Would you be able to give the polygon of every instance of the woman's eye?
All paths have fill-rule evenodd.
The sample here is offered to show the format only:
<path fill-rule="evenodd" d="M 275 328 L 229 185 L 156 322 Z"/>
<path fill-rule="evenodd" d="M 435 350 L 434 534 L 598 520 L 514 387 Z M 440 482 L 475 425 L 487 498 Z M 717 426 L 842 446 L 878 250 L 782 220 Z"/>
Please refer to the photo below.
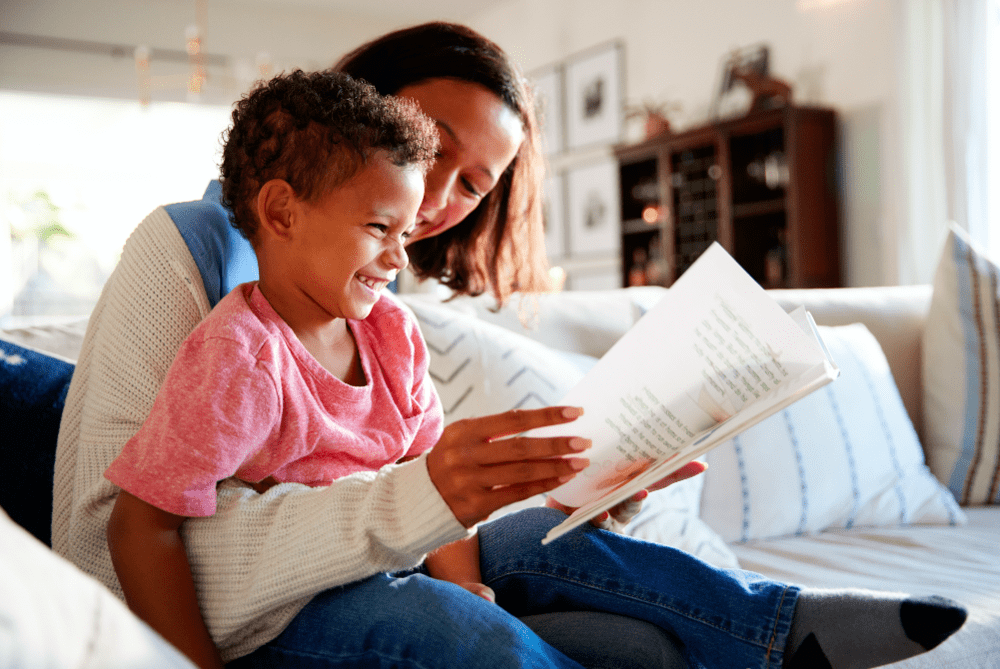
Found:
<path fill-rule="evenodd" d="M 462 179 L 463 188 L 472 196 L 481 199 L 482 195 L 472 183 L 466 179 Z"/>

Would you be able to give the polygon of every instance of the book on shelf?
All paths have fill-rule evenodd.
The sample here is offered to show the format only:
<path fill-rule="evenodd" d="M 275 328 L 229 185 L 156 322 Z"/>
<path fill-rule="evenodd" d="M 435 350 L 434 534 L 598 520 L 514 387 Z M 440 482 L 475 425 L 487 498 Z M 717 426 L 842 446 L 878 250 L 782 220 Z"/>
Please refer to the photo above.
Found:
<path fill-rule="evenodd" d="M 567 429 L 594 442 L 586 454 L 591 464 L 573 479 L 549 493 L 558 502 L 578 509 L 544 538 L 545 544 L 656 482 L 753 425 L 834 380 L 840 372 L 822 342 L 812 317 L 802 307 L 788 314 L 736 262 L 717 242 L 709 247 L 650 310 L 624 335 L 560 403 L 583 407 L 586 413 L 569 426 L 551 426 L 531 431 L 532 436 L 564 435 Z"/>

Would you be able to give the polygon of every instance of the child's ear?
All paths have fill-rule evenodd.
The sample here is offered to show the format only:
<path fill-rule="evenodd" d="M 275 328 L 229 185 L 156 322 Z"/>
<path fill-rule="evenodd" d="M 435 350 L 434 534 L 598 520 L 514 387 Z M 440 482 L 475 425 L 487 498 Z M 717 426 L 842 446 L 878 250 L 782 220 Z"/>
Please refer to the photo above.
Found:
<path fill-rule="evenodd" d="M 263 185 L 257 195 L 256 209 L 261 233 L 282 238 L 288 238 L 296 216 L 298 201 L 292 188 L 286 181 L 279 179 L 272 179 Z"/>

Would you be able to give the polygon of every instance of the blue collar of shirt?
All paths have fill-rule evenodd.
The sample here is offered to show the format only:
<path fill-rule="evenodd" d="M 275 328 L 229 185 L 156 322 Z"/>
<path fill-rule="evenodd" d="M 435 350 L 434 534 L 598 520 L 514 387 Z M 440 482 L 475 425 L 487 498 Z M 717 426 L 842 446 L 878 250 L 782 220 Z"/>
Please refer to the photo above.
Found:
<path fill-rule="evenodd" d="M 214 179 L 209 185 L 201 200 L 167 205 L 164 208 L 176 226 L 190 251 L 199 270 L 209 303 L 213 307 L 238 284 L 259 279 L 259 270 L 256 256 L 251 245 L 229 222 L 230 211 L 221 204 L 221 183 Z"/>

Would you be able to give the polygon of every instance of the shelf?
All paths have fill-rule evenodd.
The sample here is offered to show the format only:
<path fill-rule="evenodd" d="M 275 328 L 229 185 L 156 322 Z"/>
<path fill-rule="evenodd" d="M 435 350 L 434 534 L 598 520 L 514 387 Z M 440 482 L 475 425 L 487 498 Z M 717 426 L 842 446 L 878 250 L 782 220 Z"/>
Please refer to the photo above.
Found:
<path fill-rule="evenodd" d="M 833 170 L 837 164 L 837 120 L 834 110 L 790 105 L 650 139 L 635 145 L 614 148 L 619 165 L 623 286 L 629 283 L 628 266 L 634 254 L 655 249 L 666 255 L 666 284 L 674 282 L 711 242 L 718 241 L 756 280 L 796 289 L 840 286 L 839 214 L 840 208 Z M 640 217 L 650 206 L 657 207 L 659 220 L 650 226 Z M 775 261 L 775 249 L 781 249 L 781 262 Z"/>
<path fill-rule="evenodd" d="M 733 218 L 738 218 L 765 215 L 785 212 L 785 198 L 776 198 L 774 199 L 747 203 L 735 204 L 732 207 Z"/>
<path fill-rule="evenodd" d="M 644 233 L 657 232 L 660 228 L 660 222 L 658 221 L 651 224 L 642 219 L 634 219 L 622 222 L 622 233 L 627 235 Z"/>

